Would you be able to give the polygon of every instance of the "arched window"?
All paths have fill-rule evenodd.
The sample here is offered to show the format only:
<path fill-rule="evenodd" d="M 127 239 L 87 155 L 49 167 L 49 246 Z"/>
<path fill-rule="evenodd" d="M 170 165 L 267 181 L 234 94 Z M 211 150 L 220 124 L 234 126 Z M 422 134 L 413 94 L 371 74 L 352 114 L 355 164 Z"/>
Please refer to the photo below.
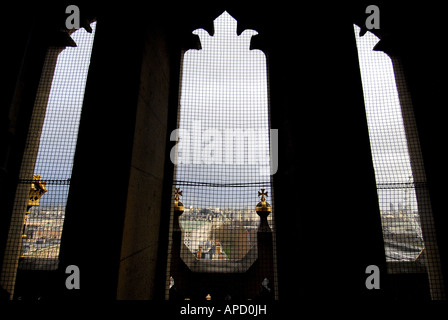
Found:
<path fill-rule="evenodd" d="M 357 45 L 371 148 L 376 180 L 385 247 L 386 258 L 389 273 L 410 273 L 427 274 L 432 299 L 438 299 L 443 296 L 443 290 L 439 256 L 435 235 L 431 204 L 426 183 L 426 178 L 413 111 L 413 107 L 399 58 L 373 49 L 380 39 L 368 31 L 363 37 L 359 36 L 360 28 L 354 25 Z"/>
<path fill-rule="evenodd" d="M 270 150 L 270 133 L 267 66 L 266 57 L 262 51 L 250 48 L 251 37 L 257 35 L 256 30 L 246 30 L 237 35 L 237 21 L 226 11 L 214 20 L 214 34 L 200 28 L 192 32 L 200 38 L 201 50 L 189 49 L 183 54 L 178 121 L 178 128 L 170 139 L 179 143 L 172 149 L 171 158 L 175 165 L 175 179 L 173 187 L 182 193 L 181 200 L 185 209 L 179 221 L 183 236 L 181 258 L 193 272 L 218 272 L 225 273 L 246 272 L 257 258 L 257 232 L 261 221 L 255 209 L 261 195 L 272 205 Z M 267 219 L 271 229 L 275 233 L 272 210 Z"/>
<path fill-rule="evenodd" d="M 49 47 L 47 53 L 35 101 L 22 163 L 19 183 L 17 189 L 2 272 L 2 285 L 10 292 L 15 292 L 12 286 L 15 280 L 17 267 L 21 270 L 56 270 L 58 266 L 59 249 L 71 175 L 86 81 L 95 31 L 96 21 L 90 25 L 91 30 L 80 29 L 73 32 L 70 36 L 74 42 L 73 47 Z"/>

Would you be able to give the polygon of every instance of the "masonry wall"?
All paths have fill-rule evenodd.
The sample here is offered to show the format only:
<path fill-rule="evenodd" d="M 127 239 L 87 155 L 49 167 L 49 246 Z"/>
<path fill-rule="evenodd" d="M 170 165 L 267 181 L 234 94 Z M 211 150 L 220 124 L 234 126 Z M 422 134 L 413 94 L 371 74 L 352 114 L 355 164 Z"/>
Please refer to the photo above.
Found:
<path fill-rule="evenodd" d="M 387 296 L 387 279 L 379 213 L 354 39 L 350 11 L 337 4 L 330 7 L 316 4 L 286 7 L 280 6 L 240 9 L 225 6 L 170 8 L 119 6 L 107 6 L 97 11 L 98 22 L 88 78 L 62 239 L 58 276 L 45 283 L 51 297 L 103 299 L 149 299 L 162 297 L 165 272 L 167 228 L 166 214 L 170 199 L 170 172 L 168 135 L 175 126 L 178 65 L 180 51 L 167 42 L 172 38 L 166 32 L 173 30 L 185 35 L 197 27 L 204 27 L 225 9 L 235 16 L 241 29 L 252 28 L 261 34 L 254 38 L 254 48 L 265 49 L 268 57 L 272 129 L 279 129 L 279 169 L 274 178 L 274 202 L 276 215 L 279 286 L 279 299 L 289 301 L 294 309 L 298 300 L 311 299 L 344 300 Z M 442 148 L 447 135 L 442 106 L 446 84 L 441 68 L 446 66 L 440 46 L 431 47 L 430 42 L 420 42 L 427 34 L 436 33 L 429 40 L 436 40 L 444 28 L 433 28 L 433 22 L 442 21 L 428 16 L 424 22 L 420 20 L 418 37 L 408 43 L 419 47 L 414 54 L 408 54 L 403 63 L 414 107 L 428 182 L 445 281 L 447 256 L 446 241 L 446 156 Z M 2 148 L 2 175 L 6 201 L 2 203 L 2 224 L 9 222 L 15 187 L 31 112 L 45 51 L 43 45 L 37 47 L 39 55 L 25 55 L 23 51 L 13 48 L 24 60 L 14 59 L 7 75 L 18 75 L 2 97 L 2 113 L 17 124 L 1 133 L 9 140 Z M 380 291 L 367 291 L 365 286 L 366 266 L 373 264 L 381 267 L 382 286 Z M 65 268 L 73 264 L 80 268 L 82 289 L 68 291 L 65 286 Z M 394 20 L 384 8 L 381 29 L 400 36 L 407 20 L 402 14 L 395 27 L 389 23 Z M 10 31 L 19 38 L 29 33 L 27 28 Z M 6 229 L 2 225 L 1 250 L 6 243 Z M 361 26 L 366 17 L 361 4 L 359 10 Z M 17 106 L 11 103 L 15 93 L 20 93 Z M 177 39 L 184 44 L 192 40 L 186 37 Z M 181 16 L 187 23 L 175 22 Z M 17 41 L 23 49 L 25 41 Z"/>
<path fill-rule="evenodd" d="M 144 39 L 141 70 L 136 113 L 134 137 L 127 199 L 124 223 L 120 262 L 117 299 L 155 299 L 156 267 L 164 255 L 157 254 L 165 249 L 159 246 L 161 215 L 170 213 L 162 211 L 165 159 L 167 139 L 167 127 L 170 91 L 170 63 L 176 62 L 170 62 L 166 36 L 160 28 L 150 22 L 144 34 Z"/>
<path fill-rule="evenodd" d="M 79 267 L 83 290 L 65 290 L 62 282 L 57 288 L 69 298 L 76 297 L 94 299 L 115 299 L 116 295 L 123 229 L 128 198 L 128 189 L 132 168 L 133 143 L 136 124 L 137 107 L 141 73 L 141 64 L 143 44 L 140 31 L 134 20 L 128 21 L 126 28 L 117 28 L 118 12 L 111 8 L 98 17 L 97 28 L 92 52 L 90 68 L 87 80 L 70 189 L 62 238 L 59 269 L 62 274 L 68 265 L 75 265 Z"/>

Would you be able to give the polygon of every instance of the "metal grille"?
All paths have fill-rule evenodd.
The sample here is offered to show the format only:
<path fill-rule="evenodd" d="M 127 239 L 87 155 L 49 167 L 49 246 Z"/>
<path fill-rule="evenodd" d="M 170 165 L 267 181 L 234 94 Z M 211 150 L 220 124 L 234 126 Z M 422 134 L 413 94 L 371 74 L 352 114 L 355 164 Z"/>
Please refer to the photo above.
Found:
<path fill-rule="evenodd" d="M 36 97 L 18 183 L 8 241 L 2 272 L 2 283 L 9 292 L 13 292 L 17 268 L 28 270 L 55 270 L 58 264 L 59 248 L 72 169 L 85 86 L 96 25 L 96 21 L 91 24 L 93 32 L 88 34 L 83 28 L 70 34 L 77 46 L 64 48 L 58 47 L 50 47 L 47 53 Z M 41 197 L 38 203 L 31 204 L 33 188 L 37 188 Z"/>
<path fill-rule="evenodd" d="M 434 300 L 444 297 L 438 250 L 436 243 L 432 211 L 418 135 L 415 122 L 412 103 L 399 57 L 389 57 L 386 53 L 372 50 L 379 39 L 370 32 L 359 38 L 359 28 L 354 25 L 363 87 L 364 99 L 370 139 L 371 149 L 376 179 L 386 256 L 389 273 L 427 273 L 431 295 Z"/>
<path fill-rule="evenodd" d="M 178 130 L 172 134 L 171 140 L 178 142 L 171 158 L 175 165 L 175 179 L 173 187 L 173 204 L 175 199 L 175 188 L 182 192 L 180 199 L 185 207 L 184 213 L 179 218 L 182 235 L 181 257 L 191 271 L 198 273 L 225 273 L 246 272 L 258 258 L 257 235 L 260 219 L 255 210 L 256 205 L 260 202 L 259 191 L 269 194 L 266 198 L 273 208 L 270 165 L 270 137 L 267 70 L 265 54 L 259 50 L 249 50 L 251 37 L 258 33 L 253 30 L 246 30 L 237 36 L 237 22 L 229 13 L 225 12 L 214 20 L 214 34 L 210 35 L 206 30 L 199 29 L 192 32 L 199 36 L 202 49 L 198 50 L 190 49 L 183 54 L 178 122 Z M 267 219 L 270 227 L 274 234 L 273 209 Z"/>
<path fill-rule="evenodd" d="M 358 36 L 359 28 L 355 27 L 364 96 L 369 133 L 383 227 L 383 232 L 386 248 L 386 257 L 388 261 L 401 260 L 412 261 L 417 258 L 424 246 L 415 191 L 415 184 L 422 186 L 426 181 L 414 181 L 400 102 L 395 81 L 393 67 L 390 59 L 385 53 L 372 51 L 379 39 L 369 32 L 361 38 Z"/>

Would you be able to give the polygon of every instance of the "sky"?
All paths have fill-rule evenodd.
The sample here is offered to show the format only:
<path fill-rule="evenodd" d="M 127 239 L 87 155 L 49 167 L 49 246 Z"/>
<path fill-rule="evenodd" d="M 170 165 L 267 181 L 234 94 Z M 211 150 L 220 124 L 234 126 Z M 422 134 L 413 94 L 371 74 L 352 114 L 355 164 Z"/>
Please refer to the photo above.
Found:
<path fill-rule="evenodd" d="M 247 30 L 237 37 L 236 30 L 237 21 L 225 12 L 215 20 L 215 35 L 210 35 L 204 30 L 192 30 L 200 38 L 202 50 L 191 49 L 185 53 L 182 66 L 179 120 L 179 152 L 176 179 L 183 190 L 185 205 L 204 207 L 245 207 L 255 205 L 258 200 L 257 192 L 262 188 L 267 189 L 270 197 L 269 135 L 268 94 L 266 60 L 264 53 L 259 50 L 249 50 L 251 37 L 258 33 L 254 30 Z M 411 172 L 400 107 L 390 58 L 384 53 L 371 50 L 378 40 L 370 31 L 360 38 L 358 26 L 353 26 L 357 43 L 372 153 L 377 183 L 408 182 Z M 89 35 L 84 29 L 80 29 L 71 35 L 78 46 L 74 48 L 67 47 L 59 56 L 48 103 L 35 172 L 42 175 L 44 180 L 65 180 L 70 179 L 80 116 L 96 23 L 92 23 L 93 33 Z M 388 209 L 392 201 L 396 207 L 405 196 L 403 190 L 383 192 L 379 190 L 381 209 Z M 43 204 L 53 201 L 62 202 L 68 191 L 68 186 L 48 185 L 55 197 L 51 197 L 49 192 L 42 200 Z M 58 135 L 52 134 L 57 129 Z M 253 185 L 241 186 L 248 183 Z"/>
<path fill-rule="evenodd" d="M 90 63 L 90 58 L 96 26 L 96 22 L 91 24 L 93 32 L 89 34 L 83 28 L 76 31 L 70 35 L 78 47 L 67 47 L 59 54 L 53 79 L 46 111 L 35 168 L 35 174 L 40 174 L 43 181 L 54 180 L 65 180 L 70 179 L 73 165 L 74 154 L 76 146 L 77 136 L 86 80 Z M 47 188 L 49 191 L 42 198 L 40 206 L 65 204 L 68 193 L 68 185 L 54 185 L 48 184 Z"/>
<path fill-rule="evenodd" d="M 388 55 L 383 52 L 371 50 L 380 39 L 368 31 L 364 36 L 359 37 L 359 26 L 353 25 L 358 49 L 358 54 L 363 88 L 364 100 L 368 125 L 372 156 L 377 184 L 400 183 L 413 182 L 412 173 L 402 116 L 392 62 Z M 396 210 L 399 204 L 411 206 L 413 210 L 417 209 L 414 189 L 404 189 L 392 190 L 378 190 L 381 210 L 389 210 L 391 202 Z"/>
<path fill-rule="evenodd" d="M 269 134 L 268 96 L 266 57 L 261 50 L 249 50 L 251 37 L 258 33 L 253 30 L 245 30 L 238 36 L 236 32 L 237 21 L 226 12 L 214 20 L 215 34 L 211 35 L 201 28 L 192 32 L 198 35 L 201 42 L 201 50 L 189 49 L 183 57 L 179 120 L 179 155 L 177 162 L 176 181 L 189 181 L 188 185 L 179 182 L 177 186 L 183 189 L 184 205 L 198 207 L 230 207 L 245 208 L 249 206 L 255 207 L 259 200 L 258 192 L 261 188 L 270 189 Z M 202 184 L 214 184 L 206 187 Z"/>

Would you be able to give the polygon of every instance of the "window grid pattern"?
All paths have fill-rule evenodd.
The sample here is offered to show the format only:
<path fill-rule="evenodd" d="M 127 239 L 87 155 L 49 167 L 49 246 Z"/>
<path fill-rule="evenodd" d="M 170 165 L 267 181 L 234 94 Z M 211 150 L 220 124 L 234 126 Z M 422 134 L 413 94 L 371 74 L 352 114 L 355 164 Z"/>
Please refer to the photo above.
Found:
<path fill-rule="evenodd" d="M 363 87 L 364 99 L 368 124 L 370 141 L 378 193 L 387 261 L 414 261 L 419 255 L 424 246 L 415 191 L 415 187 L 423 181 L 415 181 L 412 171 L 401 107 L 394 76 L 393 67 L 389 57 L 384 52 L 376 52 L 372 50 L 378 39 L 371 33 L 365 34 L 361 39 L 358 35 L 360 29 L 355 26 L 355 30 Z"/>
<path fill-rule="evenodd" d="M 444 298 L 444 292 L 438 250 L 436 242 L 432 211 L 414 115 L 412 103 L 399 58 L 389 56 L 383 52 L 372 51 L 379 39 L 369 32 L 360 38 L 359 34 L 360 28 L 354 25 L 361 74 L 372 156 L 375 172 L 385 247 L 386 258 L 389 273 L 427 273 L 431 299 Z"/>
<path fill-rule="evenodd" d="M 23 159 L 16 195 L 2 275 L 2 283 L 9 283 L 5 287 L 12 293 L 17 268 L 27 270 L 55 270 L 58 265 L 59 248 L 69 188 L 85 86 L 95 31 L 96 21 L 91 24 L 92 34 L 82 29 L 77 30 L 70 35 L 78 46 L 65 48 L 52 46 L 48 49 L 36 97 Z M 38 205 L 29 205 L 28 200 L 33 183 L 37 175 L 46 191 L 41 196 Z"/>
<path fill-rule="evenodd" d="M 270 167 L 270 144 L 268 92 L 266 57 L 262 50 L 249 50 L 251 37 L 258 33 L 253 30 L 245 30 L 238 36 L 236 30 L 237 21 L 226 12 L 214 20 L 214 35 L 201 28 L 192 32 L 200 38 L 201 50 L 190 49 L 185 52 L 182 59 L 180 97 L 178 115 L 178 130 L 170 139 L 177 142 L 177 150 L 171 157 L 176 166 L 172 202 L 175 203 L 176 187 L 182 192 L 181 201 L 185 208 L 178 221 L 182 230 L 182 259 L 192 271 L 202 273 L 212 272 L 219 273 L 245 272 L 258 259 L 257 232 L 261 221 L 255 209 L 261 198 L 259 192 L 267 193 L 266 201 L 273 207 Z M 272 210 L 267 219 L 271 231 L 275 233 Z M 174 283 L 168 267 L 167 282 L 170 288 Z M 175 219 L 172 206 L 171 223 Z"/>

